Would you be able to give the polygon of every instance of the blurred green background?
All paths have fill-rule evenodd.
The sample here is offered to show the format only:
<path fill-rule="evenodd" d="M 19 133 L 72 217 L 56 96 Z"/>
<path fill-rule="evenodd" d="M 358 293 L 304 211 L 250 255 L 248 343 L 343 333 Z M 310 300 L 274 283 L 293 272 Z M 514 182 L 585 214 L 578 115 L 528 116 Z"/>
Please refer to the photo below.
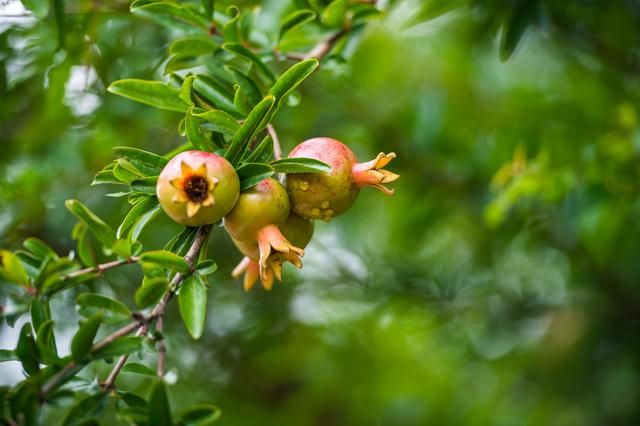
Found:
<path fill-rule="evenodd" d="M 223 425 L 632 425 L 640 423 L 640 194 L 640 102 L 640 7 L 636 1 L 536 1 L 539 16 L 508 61 L 500 62 L 500 18 L 518 1 L 482 1 L 425 23 L 406 27 L 421 2 L 391 2 L 386 18 L 371 23 L 348 48 L 346 62 L 331 58 L 301 88 L 302 103 L 279 113 L 275 123 L 285 151 L 311 136 L 330 136 L 347 142 L 363 161 L 382 151 L 395 151 L 398 157 L 388 168 L 401 175 L 394 198 L 366 188 L 352 210 L 330 223 L 318 223 L 301 272 L 287 267 L 284 283 L 268 293 L 258 289 L 246 294 L 228 275 L 241 257 L 221 228 L 214 231 L 209 252 L 221 267 L 212 280 L 205 337 L 195 342 L 185 333 L 174 305 L 167 319 L 168 363 L 178 381 L 169 388 L 172 406 L 180 409 L 195 401 L 213 401 L 221 407 Z M 125 145 L 163 153 L 183 142 L 177 131 L 180 114 L 160 111 L 104 92 L 109 83 L 120 78 L 159 78 L 171 32 L 128 14 L 127 2 L 67 1 L 66 48 L 59 51 L 54 23 L 21 17 L 0 17 L 0 246 L 15 249 L 25 237 L 38 236 L 64 254 L 76 247 L 69 235 L 75 220 L 64 207 L 64 199 L 77 198 L 115 225 L 129 207 L 120 200 L 103 196 L 113 188 L 89 186 L 93 175 L 112 159 L 111 147 Z M 132 305 L 132 295 L 141 277 L 137 267 L 110 272 L 92 288 Z M 163 216 L 143 232 L 144 247 L 159 247 L 180 229 Z M 258 23 L 266 28 L 278 21 L 289 2 L 273 0 L 261 2 Z M 81 286 L 53 305 L 59 322 L 74 323 L 78 318 L 71 308 Z M 0 363 L 0 384 L 15 383 L 23 377 L 18 362 Z M 146 392 L 147 379 L 122 374 L 117 385 Z M 14 344 L 17 332 L 4 324 L 0 328 L 2 348 Z M 55 334 L 68 344 L 70 331 L 60 327 Z"/>

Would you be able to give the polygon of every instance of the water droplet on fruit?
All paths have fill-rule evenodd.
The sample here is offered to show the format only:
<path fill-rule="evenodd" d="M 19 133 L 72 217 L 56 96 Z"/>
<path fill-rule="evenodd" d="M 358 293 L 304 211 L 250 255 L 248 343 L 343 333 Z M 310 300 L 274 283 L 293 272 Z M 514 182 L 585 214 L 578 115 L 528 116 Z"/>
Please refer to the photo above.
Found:
<path fill-rule="evenodd" d="M 298 185 L 301 190 L 306 191 L 308 190 L 310 185 L 308 181 L 300 181 Z"/>
<path fill-rule="evenodd" d="M 330 202 L 329 201 L 326 201 L 322 202 L 321 206 L 323 209 L 327 209 L 330 205 Z"/>
<path fill-rule="evenodd" d="M 313 208 L 311 211 L 312 215 L 317 216 L 320 214 L 320 210 L 317 208 Z"/>

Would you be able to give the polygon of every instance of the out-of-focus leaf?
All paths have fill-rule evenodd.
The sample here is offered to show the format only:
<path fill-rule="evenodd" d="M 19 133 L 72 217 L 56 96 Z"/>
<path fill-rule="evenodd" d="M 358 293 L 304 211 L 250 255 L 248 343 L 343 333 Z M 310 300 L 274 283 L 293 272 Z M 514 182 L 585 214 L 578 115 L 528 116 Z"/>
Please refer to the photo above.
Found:
<path fill-rule="evenodd" d="M 5 349 L 0 349 L 0 362 L 14 361 L 19 359 L 17 355 L 14 351 Z"/>
<path fill-rule="evenodd" d="M 32 299 L 31 304 L 30 312 L 34 330 L 39 330 L 42 324 L 50 318 L 50 314 L 48 302 L 46 299 L 38 298 L 37 297 Z"/>
<path fill-rule="evenodd" d="M 135 303 L 140 308 L 144 308 L 157 303 L 166 291 L 169 283 L 166 277 L 153 277 L 155 278 L 145 279 L 142 286 L 138 288 L 134 296 Z"/>
<path fill-rule="evenodd" d="M 275 103 L 275 96 L 268 95 L 256 106 L 246 118 L 244 122 L 234 136 L 232 142 L 224 157 L 233 164 L 241 157 L 247 145 L 264 126 Z"/>
<path fill-rule="evenodd" d="M 118 396 L 130 407 L 140 407 L 147 408 L 148 404 L 147 400 L 141 396 L 132 392 L 121 391 L 117 391 Z M 129 365 L 137 365 L 134 363 L 128 363 L 123 367 L 123 371 L 125 371 Z"/>
<path fill-rule="evenodd" d="M 503 27 L 500 48 L 500 60 L 505 61 L 510 58 L 524 34 L 526 30 L 533 22 L 535 18 L 535 2 L 521 1 L 514 6 L 512 15 L 505 23 Z"/>
<path fill-rule="evenodd" d="M 161 109 L 179 112 L 185 112 L 188 106 L 180 97 L 180 91 L 169 86 L 165 83 L 158 81 L 151 81 L 136 79 L 125 79 L 113 82 L 107 89 L 109 92 L 155 107 Z"/>
<path fill-rule="evenodd" d="M 30 10 L 37 19 L 42 20 L 46 18 L 49 12 L 50 1 L 44 0 L 22 0 L 23 5 L 26 9 Z"/>
<path fill-rule="evenodd" d="M 202 335 L 205 325 L 207 297 L 206 286 L 198 276 L 190 276 L 185 280 L 180 288 L 179 299 L 179 303 L 180 313 L 185 327 L 193 339 L 199 339 Z"/>
<path fill-rule="evenodd" d="M 0 250 L 0 278 L 5 280 L 25 287 L 29 287 L 29 278 L 25 269 L 18 257 L 13 253 L 7 250 Z"/>
<path fill-rule="evenodd" d="M 77 252 L 80 259 L 85 265 L 90 266 L 94 266 L 97 264 L 95 260 L 94 253 L 88 238 L 86 234 L 88 227 L 84 222 L 78 222 L 74 227 L 72 233 L 72 239 L 77 240 Z"/>
<path fill-rule="evenodd" d="M 39 370 L 40 356 L 37 345 L 32 332 L 31 324 L 27 323 L 23 325 L 20 333 L 15 353 L 21 362 L 25 372 L 29 375 L 35 374 Z"/>
<path fill-rule="evenodd" d="M 162 1 L 146 0 L 136 0 L 131 5 L 130 9 L 133 14 L 153 20 L 164 25 L 168 24 L 167 18 L 176 21 L 181 21 L 206 31 L 208 28 L 208 19 L 188 4 L 171 3 Z"/>
<path fill-rule="evenodd" d="M 135 374 L 152 377 L 156 377 L 156 372 L 152 369 L 144 364 L 136 363 L 128 363 L 120 370 L 124 373 L 130 373 Z"/>
<path fill-rule="evenodd" d="M 79 314 L 85 317 L 89 317 L 101 312 L 103 316 L 104 322 L 109 323 L 124 321 L 131 318 L 132 314 L 128 307 L 121 302 L 103 295 L 94 293 L 82 293 L 76 300 Z"/>
<path fill-rule="evenodd" d="M 462 7 L 468 4 L 471 0 L 427 0 L 421 2 L 419 8 L 406 23 L 405 27 L 411 27 L 438 17 L 458 8 Z"/>
<path fill-rule="evenodd" d="M 47 255 L 51 255 L 53 258 L 58 257 L 54 250 L 42 241 L 36 238 L 28 238 L 23 242 L 23 246 L 41 260 L 45 258 Z"/>
<path fill-rule="evenodd" d="M 275 161 L 270 164 L 276 172 L 281 173 L 318 173 L 329 172 L 331 171 L 331 167 L 325 163 L 316 159 L 306 158 L 287 158 Z"/>
<path fill-rule="evenodd" d="M 223 28 L 223 34 L 225 42 L 240 42 L 241 40 L 239 29 L 238 22 L 240 18 L 240 12 L 237 6 L 232 5 L 227 8 L 227 14 L 231 17 L 225 24 Z"/>
<path fill-rule="evenodd" d="M 217 265 L 213 260 L 207 259 L 198 264 L 195 268 L 195 270 L 198 274 L 205 275 L 209 275 L 214 273 L 217 269 Z"/>
<path fill-rule="evenodd" d="M 221 411 L 217 406 L 210 404 L 197 404 L 183 411 L 180 415 L 181 423 L 186 426 L 205 426 L 213 423 L 221 417 Z"/>
<path fill-rule="evenodd" d="M 157 381 L 152 390 L 149 402 L 149 416 L 148 421 L 149 425 L 160 426 L 173 426 L 171 411 L 164 383 L 163 381 Z"/>
<path fill-rule="evenodd" d="M 317 59 L 308 59 L 295 64 L 282 74 L 282 75 L 272 87 L 269 93 L 275 97 L 279 107 L 284 102 L 289 94 L 293 91 L 318 67 L 319 63 Z"/>
<path fill-rule="evenodd" d="M 70 212 L 80 220 L 86 224 L 88 228 L 103 245 L 110 246 L 115 242 L 115 233 L 113 229 L 78 200 L 66 200 L 65 205 Z"/>
<path fill-rule="evenodd" d="M 240 188 L 242 192 L 252 187 L 262 180 L 271 176 L 275 173 L 274 168 L 267 164 L 259 163 L 247 163 L 238 168 L 237 171 L 240 181 Z"/>
<path fill-rule="evenodd" d="M 47 320 L 38 328 L 36 344 L 37 344 L 38 350 L 43 363 L 47 365 L 52 364 L 58 361 L 57 351 L 56 347 L 55 338 L 53 331 L 54 322 L 51 320 Z"/>
<path fill-rule="evenodd" d="M 52 0 L 53 8 L 53 12 L 58 38 L 58 49 L 61 49 L 65 47 L 66 31 L 66 18 L 64 6 L 64 0 Z"/>
<path fill-rule="evenodd" d="M 169 48 L 169 53 L 172 55 L 177 55 L 181 57 L 192 57 L 212 54 L 221 46 L 212 37 L 195 35 L 179 38 L 172 42 Z"/>
<path fill-rule="evenodd" d="M 204 10 L 205 16 L 210 19 L 213 19 L 214 13 L 214 0 L 201 0 L 202 5 Z"/>
<path fill-rule="evenodd" d="M 182 257 L 169 251 L 163 250 L 157 250 L 153 251 L 144 252 L 140 257 L 141 262 L 148 262 L 157 264 L 161 266 L 178 272 L 185 273 L 189 271 L 190 267 L 186 260 Z"/>
<path fill-rule="evenodd" d="M 348 4 L 346 0 L 333 0 L 323 11 L 321 15 L 321 19 L 324 24 L 328 26 L 337 27 L 342 26 L 344 22 Z"/>
<path fill-rule="evenodd" d="M 106 405 L 108 393 L 105 391 L 98 391 L 97 393 L 86 396 L 75 403 L 65 418 L 63 424 L 65 426 L 75 426 L 85 424 L 85 420 L 92 417 L 100 415 L 104 409 Z"/>
<path fill-rule="evenodd" d="M 315 12 L 311 10 L 307 9 L 301 9 L 295 11 L 288 15 L 282 20 L 279 35 L 279 40 L 283 38 L 286 33 L 309 22 L 313 21 L 317 16 Z"/>
<path fill-rule="evenodd" d="M 99 312 L 90 317 L 82 323 L 73 338 L 71 344 L 71 350 L 74 361 L 81 361 L 89 354 L 95 337 L 101 324 L 103 319 L 102 312 Z"/>
<path fill-rule="evenodd" d="M 252 62 L 261 72 L 268 81 L 272 83 L 276 80 L 275 76 L 269 67 L 254 53 L 244 46 L 238 43 L 224 43 L 221 47 L 225 50 L 232 53 L 245 58 Z"/>
<path fill-rule="evenodd" d="M 140 351 L 143 346 L 144 338 L 140 336 L 125 336 L 117 339 L 93 353 L 93 357 L 99 359 L 110 358 L 123 355 L 128 355 Z"/>

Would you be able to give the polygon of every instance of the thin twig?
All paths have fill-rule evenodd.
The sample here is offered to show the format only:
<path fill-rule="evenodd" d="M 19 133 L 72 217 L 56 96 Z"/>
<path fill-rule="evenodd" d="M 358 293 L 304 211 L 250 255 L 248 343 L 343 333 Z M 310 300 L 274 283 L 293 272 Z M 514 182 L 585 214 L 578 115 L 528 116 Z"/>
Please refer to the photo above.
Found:
<path fill-rule="evenodd" d="M 306 59 L 315 58 L 319 60 L 323 58 L 335 45 L 340 39 L 349 32 L 350 28 L 343 28 L 343 29 L 321 41 L 308 52 L 303 58 Z"/>
<path fill-rule="evenodd" d="M 282 157 L 282 152 L 278 136 L 276 131 L 273 125 L 269 123 L 266 127 L 269 135 L 270 135 L 273 141 L 273 145 L 274 155 L 275 160 L 280 160 Z"/>
<path fill-rule="evenodd" d="M 123 265 L 135 263 L 139 261 L 139 257 L 133 256 L 128 258 L 124 259 L 117 260 L 109 262 L 92 267 L 86 268 L 63 275 L 59 278 L 63 281 L 87 274 L 97 272 L 101 274 L 110 269 Z"/>
<path fill-rule="evenodd" d="M 124 354 L 120 356 L 114 367 L 105 381 L 101 385 L 106 389 L 112 389 L 116 378 L 124 366 L 127 360 L 129 355 Z M 135 336 L 140 336 L 145 334 L 148 330 L 148 323 L 143 326 L 137 330 Z"/>
<path fill-rule="evenodd" d="M 158 317 L 156 323 L 156 330 L 161 334 L 160 339 L 158 342 L 158 350 L 157 373 L 158 380 L 162 380 L 164 376 L 166 347 L 163 333 L 164 329 L 163 326 L 164 318 L 163 314 Z"/>

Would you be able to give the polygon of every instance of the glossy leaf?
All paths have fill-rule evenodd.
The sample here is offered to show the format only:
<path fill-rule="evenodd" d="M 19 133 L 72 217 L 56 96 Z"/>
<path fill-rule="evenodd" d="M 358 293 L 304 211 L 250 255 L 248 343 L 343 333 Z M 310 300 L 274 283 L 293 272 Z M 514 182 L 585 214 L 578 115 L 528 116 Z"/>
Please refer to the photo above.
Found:
<path fill-rule="evenodd" d="M 110 246 L 115 242 L 115 233 L 112 228 L 79 201 L 75 200 L 66 200 L 65 205 L 70 212 L 80 220 L 87 225 L 88 228 L 103 245 Z"/>
<path fill-rule="evenodd" d="M 46 320 L 38 329 L 36 343 L 42 362 L 47 365 L 55 363 L 58 361 L 57 350 L 53 330 L 54 322 L 51 320 Z"/>
<path fill-rule="evenodd" d="M 156 194 L 156 187 L 158 176 L 154 176 L 152 177 L 147 177 L 135 180 L 130 183 L 130 187 L 132 191 L 134 191 L 146 194 Z"/>
<path fill-rule="evenodd" d="M 267 96 L 256 106 L 246 118 L 244 122 L 236 133 L 226 154 L 225 158 L 233 164 L 240 158 L 246 146 L 265 125 L 276 99 L 272 96 Z"/>
<path fill-rule="evenodd" d="M 89 317 L 95 315 L 99 312 L 101 313 L 105 322 L 117 322 L 124 321 L 131 318 L 132 314 L 128 307 L 120 301 L 110 298 L 101 294 L 91 293 L 82 293 L 76 300 L 79 314 L 85 317 Z"/>
<path fill-rule="evenodd" d="M 132 208 L 128 213 L 123 220 L 116 233 L 116 238 L 122 238 L 129 228 L 136 224 L 144 215 L 144 214 L 153 209 L 158 205 L 158 201 L 157 197 L 153 196 L 148 196 L 134 206 Z"/>
<path fill-rule="evenodd" d="M 169 53 L 172 55 L 178 55 L 182 57 L 189 57 L 213 54 L 216 50 L 220 48 L 220 44 L 215 41 L 212 37 L 194 35 L 180 38 L 177 39 L 172 42 L 169 48 Z"/>
<path fill-rule="evenodd" d="M 333 0 L 323 11 L 321 15 L 322 22 L 326 25 L 336 27 L 341 26 L 344 22 L 348 4 L 346 0 Z"/>
<path fill-rule="evenodd" d="M 168 163 L 167 159 L 154 153 L 131 147 L 114 147 L 113 151 L 116 156 L 127 160 L 142 163 L 160 170 Z"/>
<path fill-rule="evenodd" d="M 163 250 L 157 250 L 153 251 L 144 252 L 140 257 L 141 262 L 148 262 L 157 264 L 163 267 L 183 273 L 189 272 L 190 267 L 186 260 L 182 257 L 169 251 Z"/>
<path fill-rule="evenodd" d="M 207 294 L 205 285 L 198 276 L 190 276 L 185 280 L 180 288 L 179 299 L 179 303 L 180 313 L 184 324 L 191 337 L 198 340 L 202 335 L 204 328 L 206 316 Z"/>
<path fill-rule="evenodd" d="M 127 355 L 135 353 L 141 350 L 143 346 L 144 338 L 140 336 L 125 336 L 117 339 L 93 353 L 93 357 L 99 359 L 110 358 L 123 355 Z"/>
<path fill-rule="evenodd" d="M 233 95 L 217 81 L 207 76 L 199 75 L 194 81 L 193 86 L 199 96 L 205 101 L 215 108 L 219 109 L 231 114 L 236 114 L 237 112 L 233 103 Z"/>
<path fill-rule="evenodd" d="M 137 363 L 128 363 L 120 370 L 124 373 L 129 373 L 146 376 L 155 377 L 157 372 L 147 366 L 143 364 Z"/>
<path fill-rule="evenodd" d="M 172 426 L 173 424 L 171 415 L 171 411 L 165 386 L 164 381 L 157 381 L 152 390 L 149 402 L 149 413 L 148 424 L 156 426 Z"/>
<path fill-rule="evenodd" d="M 295 64 L 282 74 L 282 75 L 272 87 L 269 93 L 277 99 L 278 106 L 282 104 L 290 93 L 291 93 L 318 67 L 319 63 L 317 59 L 308 59 Z"/>
<path fill-rule="evenodd" d="M 325 163 L 316 159 L 306 158 L 287 158 L 275 161 L 270 164 L 276 172 L 281 173 L 318 173 L 329 172 L 331 171 L 331 167 Z"/>
<path fill-rule="evenodd" d="M 260 142 L 251 152 L 246 158 L 243 158 L 243 161 L 248 163 L 257 162 L 266 162 L 270 161 L 273 155 L 273 141 L 270 135 L 266 135 Z"/>
<path fill-rule="evenodd" d="M 99 416 L 104 409 L 106 405 L 108 394 L 106 391 L 98 391 L 97 393 L 86 396 L 75 403 L 65 418 L 63 424 L 65 426 L 74 426 L 84 424 L 85 419 L 95 416 Z"/>
<path fill-rule="evenodd" d="M 71 351 L 74 361 L 82 361 L 90 352 L 95 337 L 102 322 L 102 313 L 98 311 L 98 313 L 85 320 L 80 326 L 73 338 L 71 344 Z"/>
<path fill-rule="evenodd" d="M 217 110 L 207 111 L 196 109 L 194 108 L 192 114 L 197 117 L 206 121 L 203 125 L 206 129 L 232 136 L 237 132 L 240 127 L 240 125 L 236 119 L 222 110 Z"/>
<path fill-rule="evenodd" d="M 23 265 L 17 256 L 13 253 L 7 250 L 0 250 L 0 278 L 5 280 L 25 287 L 29 287 L 29 278 Z"/>
<path fill-rule="evenodd" d="M 274 82 L 276 80 L 275 76 L 269 67 L 254 53 L 250 50 L 244 46 L 238 43 L 224 43 L 221 47 L 225 50 L 232 53 L 245 58 L 252 62 L 260 71 L 265 78 L 270 82 Z"/>
<path fill-rule="evenodd" d="M 134 79 L 117 80 L 111 84 L 107 90 L 112 93 L 161 109 L 179 112 L 185 112 L 188 106 L 180 97 L 180 91 L 169 86 L 163 82 Z"/>
<path fill-rule="evenodd" d="M 193 8 L 183 5 L 161 1 L 145 0 L 137 0 L 132 3 L 130 8 L 131 12 L 139 16 L 146 17 L 162 24 L 168 23 L 163 17 L 171 18 L 202 29 L 208 30 L 208 23 L 207 19 Z"/>
<path fill-rule="evenodd" d="M 140 234 L 147 224 L 160 213 L 161 209 L 160 205 L 156 203 L 156 205 L 145 213 L 138 219 L 130 230 L 129 235 L 130 240 L 137 240 Z"/>
<path fill-rule="evenodd" d="M 187 111 L 185 118 L 185 126 L 187 137 L 189 141 L 195 149 L 202 151 L 209 152 L 213 152 L 213 147 L 210 141 L 206 137 L 201 128 L 199 123 L 199 119 L 193 115 L 193 107 Z"/>
<path fill-rule="evenodd" d="M 259 163 L 247 163 L 238 168 L 237 171 L 240 181 L 240 188 L 242 192 L 249 189 L 262 180 L 271 176 L 276 172 L 273 167 L 267 164 Z"/>
<path fill-rule="evenodd" d="M 23 246 L 41 260 L 49 255 L 53 257 L 58 257 L 54 250 L 42 241 L 36 238 L 28 238 L 23 242 Z"/>
<path fill-rule="evenodd" d="M 15 350 L 15 354 L 19 358 L 26 373 L 30 375 L 35 374 L 39 369 L 40 356 L 37 345 L 32 332 L 31 324 L 27 323 L 23 325 L 20 333 L 17 346 Z"/>
<path fill-rule="evenodd" d="M 223 28 L 223 35 L 225 42 L 240 42 L 241 39 L 238 22 L 241 16 L 238 7 L 232 5 L 227 8 L 227 14 L 231 17 L 225 24 Z"/>
<path fill-rule="evenodd" d="M 156 277 L 148 279 L 146 277 L 142 286 L 137 289 L 134 296 L 135 303 L 140 308 L 144 308 L 157 303 L 166 291 L 169 283 L 166 277 Z"/>
<path fill-rule="evenodd" d="M 212 260 L 207 259 L 198 264 L 195 268 L 195 271 L 199 274 L 204 275 L 208 275 L 212 274 L 217 271 L 217 264 Z"/>
<path fill-rule="evenodd" d="M 260 90 L 253 80 L 245 74 L 236 68 L 229 66 L 224 68 L 230 73 L 234 80 L 240 87 L 243 91 L 249 102 L 252 108 L 258 103 L 259 103 L 263 96 L 261 95 Z"/>

